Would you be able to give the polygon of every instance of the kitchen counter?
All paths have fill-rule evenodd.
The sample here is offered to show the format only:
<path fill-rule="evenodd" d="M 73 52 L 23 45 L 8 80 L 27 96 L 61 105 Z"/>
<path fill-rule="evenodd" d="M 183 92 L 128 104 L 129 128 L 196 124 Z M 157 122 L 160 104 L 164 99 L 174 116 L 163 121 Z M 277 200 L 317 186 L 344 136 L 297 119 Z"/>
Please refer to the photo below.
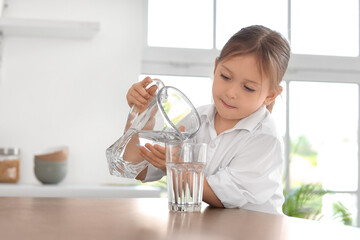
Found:
<path fill-rule="evenodd" d="M 166 198 L 107 199 L 43 198 L 16 198 L 0 197 L 0 227 L 1 239 L 21 240 L 26 239 L 75 239 L 79 240 L 108 239 L 177 239 L 196 240 L 200 239 L 213 240 L 217 239 L 226 240 L 235 239 L 258 240 L 290 240 L 335 239 L 360 240 L 360 229 L 353 227 L 275 215 L 239 209 L 224 209 L 212 208 L 203 203 L 201 213 L 177 213 L 168 211 Z"/>
<path fill-rule="evenodd" d="M 0 197 L 54 197 L 71 198 L 69 197 L 78 198 L 152 198 L 159 197 L 162 191 L 160 188 L 142 185 L 65 185 L 61 184 L 57 185 L 50 185 L 34 184 L 30 185 L 20 184 L 6 184 L 2 183 L 0 186 Z"/>

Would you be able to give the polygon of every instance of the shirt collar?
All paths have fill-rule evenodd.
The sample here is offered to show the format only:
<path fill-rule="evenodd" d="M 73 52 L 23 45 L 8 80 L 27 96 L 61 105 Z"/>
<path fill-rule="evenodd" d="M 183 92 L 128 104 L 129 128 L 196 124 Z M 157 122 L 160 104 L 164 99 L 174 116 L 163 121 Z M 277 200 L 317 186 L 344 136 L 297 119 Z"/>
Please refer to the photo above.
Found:
<path fill-rule="evenodd" d="M 210 123 L 210 122 L 214 120 L 215 115 L 216 111 L 215 105 L 213 104 L 212 104 L 205 108 L 205 109 L 200 115 L 201 121 L 205 121 Z"/>
<path fill-rule="evenodd" d="M 233 128 L 234 129 L 245 129 L 251 132 L 253 130 L 254 130 L 257 125 L 264 119 L 267 114 L 268 111 L 265 105 L 263 105 L 257 110 L 253 113 L 247 117 L 240 120 Z"/>
<path fill-rule="evenodd" d="M 238 129 L 239 130 L 244 129 L 250 131 L 250 132 L 264 119 L 268 112 L 265 105 L 263 105 L 257 110 L 253 113 L 247 117 L 240 120 L 233 128 L 226 131 L 226 132 L 231 131 Z M 216 112 L 217 112 L 214 104 L 212 104 L 212 106 L 207 108 L 207 109 L 200 114 L 201 121 L 205 121 L 210 123 L 214 121 L 214 119 Z"/>

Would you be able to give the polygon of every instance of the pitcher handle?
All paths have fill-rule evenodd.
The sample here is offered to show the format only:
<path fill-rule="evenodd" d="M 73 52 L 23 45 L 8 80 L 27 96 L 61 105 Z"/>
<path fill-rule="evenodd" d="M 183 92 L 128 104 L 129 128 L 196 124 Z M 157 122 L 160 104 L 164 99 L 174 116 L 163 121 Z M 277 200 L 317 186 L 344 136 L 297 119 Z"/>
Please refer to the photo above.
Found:
<path fill-rule="evenodd" d="M 137 108 L 135 104 L 134 103 L 130 109 L 126 123 L 125 130 L 124 128 L 124 133 L 129 129 L 132 124 L 131 124 L 133 119 L 137 117 L 140 113 L 138 108 Z M 159 90 L 163 88 L 166 85 L 159 79 L 152 79 L 152 82 L 151 82 L 146 86 L 146 90 L 156 85 L 157 87 L 156 94 L 157 94 Z"/>
<path fill-rule="evenodd" d="M 148 89 L 155 85 L 158 87 L 157 91 L 155 92 L 157 92 L 166 85 L 159 79 L 152 79 L 152 82 L 151 82 L 147 85 L 145 89 L 147 90 Z"/>
<path fill-rule="evenodd" d="M 152 83 L 151 81 L 145 88 L 147 90 L 153 86 L 157 86 L 156 94 L 158 93 L 160 89 L 161 89 L 166 85 L 159 79 L 152 79 Z M 135 104 L 131 106 L 130 113 L 138 110 L 133 108 L 136 108 Z"/>

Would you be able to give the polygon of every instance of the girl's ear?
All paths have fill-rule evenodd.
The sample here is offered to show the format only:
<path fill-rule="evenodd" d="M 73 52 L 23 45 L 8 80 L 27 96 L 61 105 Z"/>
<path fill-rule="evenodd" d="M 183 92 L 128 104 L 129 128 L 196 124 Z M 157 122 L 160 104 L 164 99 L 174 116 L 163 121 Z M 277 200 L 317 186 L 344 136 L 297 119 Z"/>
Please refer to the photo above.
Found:
<path fill-rule="evenodd" d="M 283 90 L 282 86 L 279 86 L 279 90 L 277 91 L 272 90 L 270 91 L 268 96 L 266 98 L 264 102 L 264 105 L 268 106 L 269 105 L 274 101 L 275 101 L 276 97 L 281 94 Z"/>

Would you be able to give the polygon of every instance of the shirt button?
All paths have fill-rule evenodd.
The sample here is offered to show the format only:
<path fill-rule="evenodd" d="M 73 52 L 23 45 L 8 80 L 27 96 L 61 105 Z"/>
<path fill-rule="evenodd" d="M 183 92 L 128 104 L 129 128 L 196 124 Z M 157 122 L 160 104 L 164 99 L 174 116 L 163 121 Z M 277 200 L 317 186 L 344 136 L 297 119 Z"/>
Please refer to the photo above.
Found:
<path fill-rule="evenodd" d="M 210 144 L 210 148 L 215 148 L 216 146 L 215 141 L 211 141 Z"/>

